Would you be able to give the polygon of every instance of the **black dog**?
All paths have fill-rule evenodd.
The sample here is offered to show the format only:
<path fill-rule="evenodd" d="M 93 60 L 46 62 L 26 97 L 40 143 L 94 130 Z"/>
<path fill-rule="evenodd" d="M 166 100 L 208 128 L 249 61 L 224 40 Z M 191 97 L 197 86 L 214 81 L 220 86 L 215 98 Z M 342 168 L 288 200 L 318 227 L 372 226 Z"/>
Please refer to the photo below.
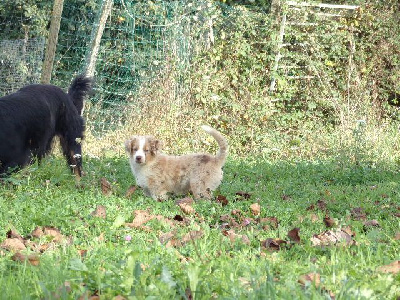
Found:
<path fill-rule="evenodd" d="M 35 157 L 39 161 L 51 151 L 52 142 L 55 136 L 59 137 L 63 153 L 72 171 L 80 178 L 82 173 L 81 144 L 85 128 L 84 121 L 81 116 L 84 98 L 92 90 L 92 79 L 81 75 L 74 79 L 67 93 L 58 87 L 51 85 L 35 84 L 24 87 L 12 94 L 0 98 L 0 175 L 23 167 L 31 163 Z"/>

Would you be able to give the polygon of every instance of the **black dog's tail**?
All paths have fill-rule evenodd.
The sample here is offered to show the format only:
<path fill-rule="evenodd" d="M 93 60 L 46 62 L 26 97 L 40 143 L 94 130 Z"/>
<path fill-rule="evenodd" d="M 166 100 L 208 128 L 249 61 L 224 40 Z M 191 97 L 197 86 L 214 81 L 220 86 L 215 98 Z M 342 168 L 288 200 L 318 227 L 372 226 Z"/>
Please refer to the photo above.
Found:
<path fill-rule="evenodd" d="M 78 75 L 72 82 L 69 88 L 68 93 L 68 94 L 73 102 L 78 111 L 78 112 L 81 116 L 82 112 L 84 103 L 84 97 L 92 91 L 93 83 L 93 78 L 89 77 L 87 77 L 84 75 Z"/>

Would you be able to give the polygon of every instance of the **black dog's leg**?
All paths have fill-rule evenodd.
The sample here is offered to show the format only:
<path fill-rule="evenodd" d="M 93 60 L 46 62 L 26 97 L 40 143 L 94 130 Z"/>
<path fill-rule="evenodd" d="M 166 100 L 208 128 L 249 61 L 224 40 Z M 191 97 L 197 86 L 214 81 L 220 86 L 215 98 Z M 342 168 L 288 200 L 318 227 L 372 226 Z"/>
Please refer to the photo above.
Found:
<path fill-rule="evenodd" d="M 82 165 L 81 148 L 80 141 L 75 141 L 72 146 L 63 136 L 60 136 L 60 143 L 63 150 L 63 154 L 65 157 L 69 166 L 70 166 L 71 170 L 78 178 L 82 176 Z"/>

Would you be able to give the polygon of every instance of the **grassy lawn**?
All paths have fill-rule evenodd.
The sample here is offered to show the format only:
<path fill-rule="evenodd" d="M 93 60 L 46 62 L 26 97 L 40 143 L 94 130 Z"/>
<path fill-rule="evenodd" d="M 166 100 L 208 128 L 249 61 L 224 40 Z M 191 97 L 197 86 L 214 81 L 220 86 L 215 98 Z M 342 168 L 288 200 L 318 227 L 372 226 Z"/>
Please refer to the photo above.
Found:
<path fill-rule="evenodd" d="M 226 163 L 224 180 L 217 194 L 219 201 L 199 201 L 191 204 L 177 205 L 178 198 L 159 203 L 145 197 L 140 189 L 129 189 L 134 183 L 126 157 L 86 158 L 84 165 L 86 173 L 81 190 L 74 187 L 74 181 L 60 157 L 50 157 L 40 166 L 32 166 L 0 183 L 0 244 L 0 281 L 1 299 L 99 299 L 175 299 L 397 299 L 400 295 L 400 276 L 398 264 L 390 264 L 400 260 L 400 176 L 397 165 L 369 164 L 356 165 L 335 161 L 267 161 L 261 158 L 231 159 Z M 23 251 L 4 244 L 13 238 L 19 240 Z"/>

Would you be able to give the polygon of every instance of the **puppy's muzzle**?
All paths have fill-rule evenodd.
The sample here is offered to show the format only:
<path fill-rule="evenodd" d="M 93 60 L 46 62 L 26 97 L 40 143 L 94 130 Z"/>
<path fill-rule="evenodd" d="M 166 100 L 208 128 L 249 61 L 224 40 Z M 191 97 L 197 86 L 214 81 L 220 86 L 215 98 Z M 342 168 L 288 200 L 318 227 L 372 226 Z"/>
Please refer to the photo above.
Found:
<path fill-rule="evenodd" d="M 141 156 L 136 156 L 135 158 L 135 162 L 139 164 L 143 163 L 143 157 Z"/>

